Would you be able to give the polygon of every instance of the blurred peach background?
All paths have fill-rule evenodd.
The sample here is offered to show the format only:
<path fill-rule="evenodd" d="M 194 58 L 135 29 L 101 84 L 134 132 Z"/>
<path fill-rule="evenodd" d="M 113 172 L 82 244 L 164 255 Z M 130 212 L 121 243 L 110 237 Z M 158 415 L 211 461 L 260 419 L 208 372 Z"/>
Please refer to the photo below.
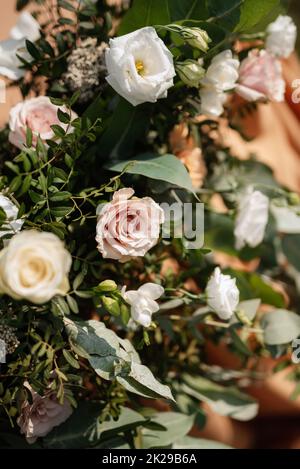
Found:
<path fill-rule="evenodd" d="M 236 155 L 241 158 L 245 158 L 251 153 L 256 153 L 258 158 L 272 167 L 279 181 L 295 191 L 300 191 L 300 141 L 299 137 L 300 129 L 300 104 L 296 105 L 291 102 L 292 83 L 294 79 L 300 78 L 300 66 L 297 58 L 294 56 L 283 62 L 285 79 L 287 84 L 287 103 L 261 105 L 257 112 L 244 120 L 244 127 L 249 136 L 254 138 L 251 142 L 245 143 L 235 131 L 229 129 L 224 122 L 222 135 L 225 144 L 231 147 Z M 292 382 L 286 379 L 288 370 L 276 374 L 250 388 L 249 392 L 260 401 L 260 416 L 253 421 L 245 423 L 240 423 L 215 414 L 208 408 L 208 422 L 204 432 L 194 432 L 198 435 L 224 442 L 235 447 L 246 448 L 264 447 L 273 448 L 300 448 L 300 399 L 292 402 L 289 398 L 294 388 Z M 7 38 L 10 29 L 14 24 L 17 18 L 15 10 L 15 0 L 1 0 L 0 40 Z M 239 363 L 225 348 L 208 345 L 207 350 L 210 362 L 229 368 L 239 368 Z M 9 109 L 22 98 L 17 89 L 13 87 L 7 90 L 7 102 L 0 105 L 0 126 L 7 122 Z M 272 359 L 263 359 L 260 366 L 267 374 L 275 363 Z"/>

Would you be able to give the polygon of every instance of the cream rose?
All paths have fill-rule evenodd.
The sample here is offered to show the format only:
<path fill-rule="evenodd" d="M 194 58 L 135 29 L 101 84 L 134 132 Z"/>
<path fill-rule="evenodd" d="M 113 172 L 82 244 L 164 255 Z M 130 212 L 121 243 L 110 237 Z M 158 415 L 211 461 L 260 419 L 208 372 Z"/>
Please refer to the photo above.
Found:
<path fill-rule="evenodd" d="M 158 36 L 154 28 L 150 27 L 145 27 L 134 32 L 114 39 L 110 39 L 109 47 L 106 51 L 106 65 L 108 72 L 107 81 L 115 90 L 120 95 L 135 106 L 145 102 L 156 102 L 158 99 L 167 97 L 167 90 L 173 86 L 173 79 L 176 73 L 174 67 L 172 54 Z"/>
<path fill-rule="evenodd" d="M 54 296 L 58 294 L 66 294 L 69 288 L 68 275 L 71 265 L 71 255 L 65 248 L 61 240 L 54 234 L 47 232 L 41 232 L 33 230 L 26 230 L 17 234 L 11 239 L 9 243 L 0 253 L 0 293 L 8 295 L 17 300 L 23 299 L 38 304 L 46 303 Z"/>
<path fill-rule="evenodd" d="M 118 191 L 114 194 L 112 202 L 104 205 L 101 210 L 99 216 L 96 231 L 97 231 L 96 240 L 98 243 L 98 249 L 104 257 L 118 260 L 121 262 L 125 262 L 133 257 L 143 256 L 157 243 L 160 232 L 160 226 L 164 219 L 164 212 L 154 200 L 148 197 L 140 199 L 136 198 L 130 198 L 134 195 L 134 190 L 130 188 L 125 188 Z"/>
<path fill-rule="evenodd" d="M 284 101 L 285 85 L 282 75 L 282 70 L 281 63 L 275 57 L 265 50 L 252 50 L 249 53 L 247 58 L 242 61 L 239 72 L 239 78 L 238 83 L 235 89 L 238 94 L 248 101 L 256 101 L 262 99 L 267 99 L 278 102 Z"/>
<path fill-rule="evenodd" d="M 33 138 L 33 146 L 36 145 L 38 134 L 43 141 L 53 138 L 54 134 L 51 128 L 51 125 L 59 125 L 66 130 L 69 126 L 60 122 L 57 115 L 58 108 L 65 112 L 68 110 L 63 106 L 59 107 L 51 103 L 49 97 L 43 96 L 34 98 L 29 99 L 19 103 L 10 110 L 9 125 L 10 130 L 9 137 L 9 141 L 21 150 L 26 142 L 26 131 L 28 127 L 32 130 Z M 75 118 L 76 114 L 72 112 L 71 120 Z"/>
<path fill-rule="evenodd" d="M 236 279 L 232 279 L 229 275 L 222 274 L 218 266 L 214 271 L 208 282 L 206 289 L 207 301 L 208 306 L 218 315 L 221 319 L 226 320 L 230 319 L 237 307 L 239 303 L 239 291 L 236 285 Z"/>
<path fill-rule="evenodd" d="M 42 396 L 35 392 L 29 384 L 25 382 L 25 385 L 31 394 L 32 402 L 25 401 L 22 406 L 20 415 L 17 422 L 20 427 L 21 433 L 25 435 L 26 439 L 29 444 L 33 444 L 37 439 L 37 438 L 46 436 L 54 427 L 58 426 L 68 419 L 73 412 L 70 403 L 65 399 L 63 404 L 60 404 L 53 393 L 49 392 Z"/>

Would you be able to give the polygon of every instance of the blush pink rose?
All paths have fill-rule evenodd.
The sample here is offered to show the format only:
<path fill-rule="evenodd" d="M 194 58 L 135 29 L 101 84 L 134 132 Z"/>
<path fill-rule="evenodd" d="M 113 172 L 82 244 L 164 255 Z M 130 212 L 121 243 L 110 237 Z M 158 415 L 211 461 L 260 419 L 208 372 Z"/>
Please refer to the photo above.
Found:
<path fill-rule="evenodd" d="M 272 101 L 280 102 L 284 101 L 285 87 L 285 83 L 282 77 L 282 72 L 281 63 L 275 57 L 265 50 L 254 50 L 249 53 L 247 58 L 242 61 L 239 71 L 239 78 L 238 83 L 235 89 L 238 94 L 248 101 L 255 101 L 268 99 Z"/>
<path fill-rule="evenodd" d="M 96 240 L 98 244 L 98 249 L 104 257 L 118 260 L 123 263 L 134 257 L 142 257 L 157 243 L 160 232 L 160 226 L 164 219 L 164 212 L 154 200 L 148 197 L 140 199 L 136 198 L 130 198 L 134 195 L 134 190 L 130 188 L 126 188 L 116 191 L 111 202 L 104 205 L 100 212 L 96 230 L 97 231 Z"/>
<path fill-rule="evenodd" d="M 35 442 L 37 438 L 46 436 L 53 428 L 61 424 L 69 418 L 72 413 L 72 408 L 69 402 L 65 399 L 63 404 L 60 404 L 53 393 L 49 392 L 42 396 L 35 392 L 28 383 L 24 383 L 26 387 L 31 394 L 32 398 L 32 403 L 25 401 L 22 406 L 20 415 L 17 422 L 20 427 L 21 433 L 25 435 L 27 442 L 31 444 Z"/>
<path fill-rule="evenodd" d="M 35 146 L 37 141 L 38 134 L 43 141 L 53 138 L 54 134 L 51 128 L 51 125 L 59 125 L 66 130 L 68 125 L 60 122 L 57 116 L 57 112 L 59 108 L 64 112 L 68 112 L 64 106 L 59 107 L 51 103 L 49 97 L 44 96 L 40 96 L 19 103 L 10 110 L 9 125 L 10 130 L 9 137 L 9 141 L 21 150 L 26 142 L 26 131 L 28 127 L 32 130 L 33 138 L 32 144 Z M 74 119 L 77 115 L 73 112 L 72 113 L 71 119 Z"/>

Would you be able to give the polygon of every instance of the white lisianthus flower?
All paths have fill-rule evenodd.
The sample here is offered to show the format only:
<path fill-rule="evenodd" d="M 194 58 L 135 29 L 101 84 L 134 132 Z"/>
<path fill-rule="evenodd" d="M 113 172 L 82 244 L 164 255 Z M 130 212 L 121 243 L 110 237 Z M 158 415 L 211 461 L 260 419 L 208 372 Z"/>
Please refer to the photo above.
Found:
<path fill-rule="evenodd" d="M 269 198 L 256 189 L 255 192 L 251 186 L 239 201 L 237 216 L 235 222 L 235 226 L 234 233 L 236 241 L 236 249 L 242 249 L 246 244 L 251 247 L 255 247 L 263 241 L 266 227 L 268 222 L 269 202 Z"/>
<path fill-rule="evenodd" d="M 15 234 L 20 231 L 22 227 L 24 222 L 22 219 L 18 219 L 18 209 L 16 205 L 7 197 L 1 194 L 0 195 L 0 207 L 4 212 L 6 216 L 6 220 L 4 222 L 0 227 L 0 239 L 5 236 Z"/>
<path fill-rule="evenodd" d="M 295 24 L 290 16 L 286 16 L 280 15 L 276 20 L 268 26 L 267 31 L 266 48 L 268 51 L 276 56 L 286 58 L 294 51 L 297 35 L 297 28 Z"/>
<path fill-rule="evenodd" d="M 157 34 L 154 28 L 150 27 L 146 27 L 129 34 L 109 40 L 109 47 L 106 51 L 106 65 L 108 72 L 106 79 L 116 92 L 128 101 L 135 106 L 145 102 L 156 102 L 158 99 L 167 97 L 167 90 L 173 86 L 173 79 L 176 73 L 174 68 L 173 57 L 171 53 Z"/>
<path fill-rule="evenodd" d="M 223 105 L 227 98 L 225 91 L 229 91 L 235 87 L 239 76 L 238 70 L 239 68 L 239 60 L 233 58 L 231 50 L 225 50 L 214 57 L 208 69 L 204 78 L 201 82 L 200 96 L 201 100 L 201 113 L 216 117 L 221 115 L 224 110 Z"/>
<path fill-rule="evenodd" d="M 52 233 L 33 230 L 27 230 L 19 233 L 14 236 L 6 247 L 0 251 L 0 293 L 8 295 L 17 300 L 24 299 L 36 304 L 42 304 L 47 302 L 54 296 L 58 294 L 62 295 L 66 294 L 69 288 L 68 275 L 71 265 L 71 255 L 65 248 L 63 243 L 57 236 Z"/>
<path fill-rule="evenodd" d="M 135 322 L 140 324 L 145 327 L 149 327 L 151 323 L 152 319 L 152 313 L 159 311 L 159 306 L 156 300 L 162 296 L 164 292 L 164 288 L 161 286 L 154 283 L 149 282 L 141 286 L 137 291 L 131 290 L 126 292 L 126 288 L 125 285 L 122 289 L 122 295 L 125 300 L 131 307 L 131 317 Z"/>
<path fill-rule="evenodd" d="M 230 319 L 237 307 L 239 303 L 239 291 L 236 285 L 236 280 L 227 275 L 222 274 L 218 266 L 214 271 L 207 284 L 207 286 L 205 291 L 207 296 L 207 304 L 221 319 L 226 320 Z"/>
<path fill-rule="evenodd" d="M 33 42 L 40 38 L 40 28 L 38 23 L 27 11 L 20 14 L 18 22 L 10 31 L 10 38 L 0 42 L 0 74 L 12 80 L 17 80 L 23 76 L 24 76 L 24 70 L 19 68 L 22 64 L 17 55 L 29 61 L 31 58 L 26 49 L 25 44 L 26 38 Z"/>

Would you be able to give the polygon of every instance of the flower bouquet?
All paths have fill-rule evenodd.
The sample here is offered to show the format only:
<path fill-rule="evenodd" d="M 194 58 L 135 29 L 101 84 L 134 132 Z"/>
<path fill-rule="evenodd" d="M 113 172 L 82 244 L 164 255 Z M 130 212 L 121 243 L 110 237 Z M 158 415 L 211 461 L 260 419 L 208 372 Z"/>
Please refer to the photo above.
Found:
<path fill-rule="evenodd" d="M 297 28 L 279 1 L 155 0 L 17 0 L 19 18 L 8 39 L 0 43 L 1 94 L 5 97 L 5 87 L 17 85 L 24 99 L 11 108 L 8 122 L 0 133 L 0 447 L 5 448 L 195 448 L 222 448 L 222 443 L 194 437 L 195 432 L 206 429 L 207 406 L 216 413 L 243 422 L 256 417 L 259 403 L 247 393 L 247 386 L 265 379 L 259 365 L 265 356 L 274 360 L 273 372 L 290 367 L 290 378 L 295 384 L 294 399 L 299 394 L 299 282 L 300 197 L 277 182 L 271 169 L 252 156 L 240 161 L 222 141 L 221 125 L 237 129 L 243 138 L 242 118 L 267 102 L 285 100 L 285 86 L 280 62 L 294 51 Z M 226 368 L 210 361 L 210 347 L 220 347 L 239 359 L 239 368 Z"/>

